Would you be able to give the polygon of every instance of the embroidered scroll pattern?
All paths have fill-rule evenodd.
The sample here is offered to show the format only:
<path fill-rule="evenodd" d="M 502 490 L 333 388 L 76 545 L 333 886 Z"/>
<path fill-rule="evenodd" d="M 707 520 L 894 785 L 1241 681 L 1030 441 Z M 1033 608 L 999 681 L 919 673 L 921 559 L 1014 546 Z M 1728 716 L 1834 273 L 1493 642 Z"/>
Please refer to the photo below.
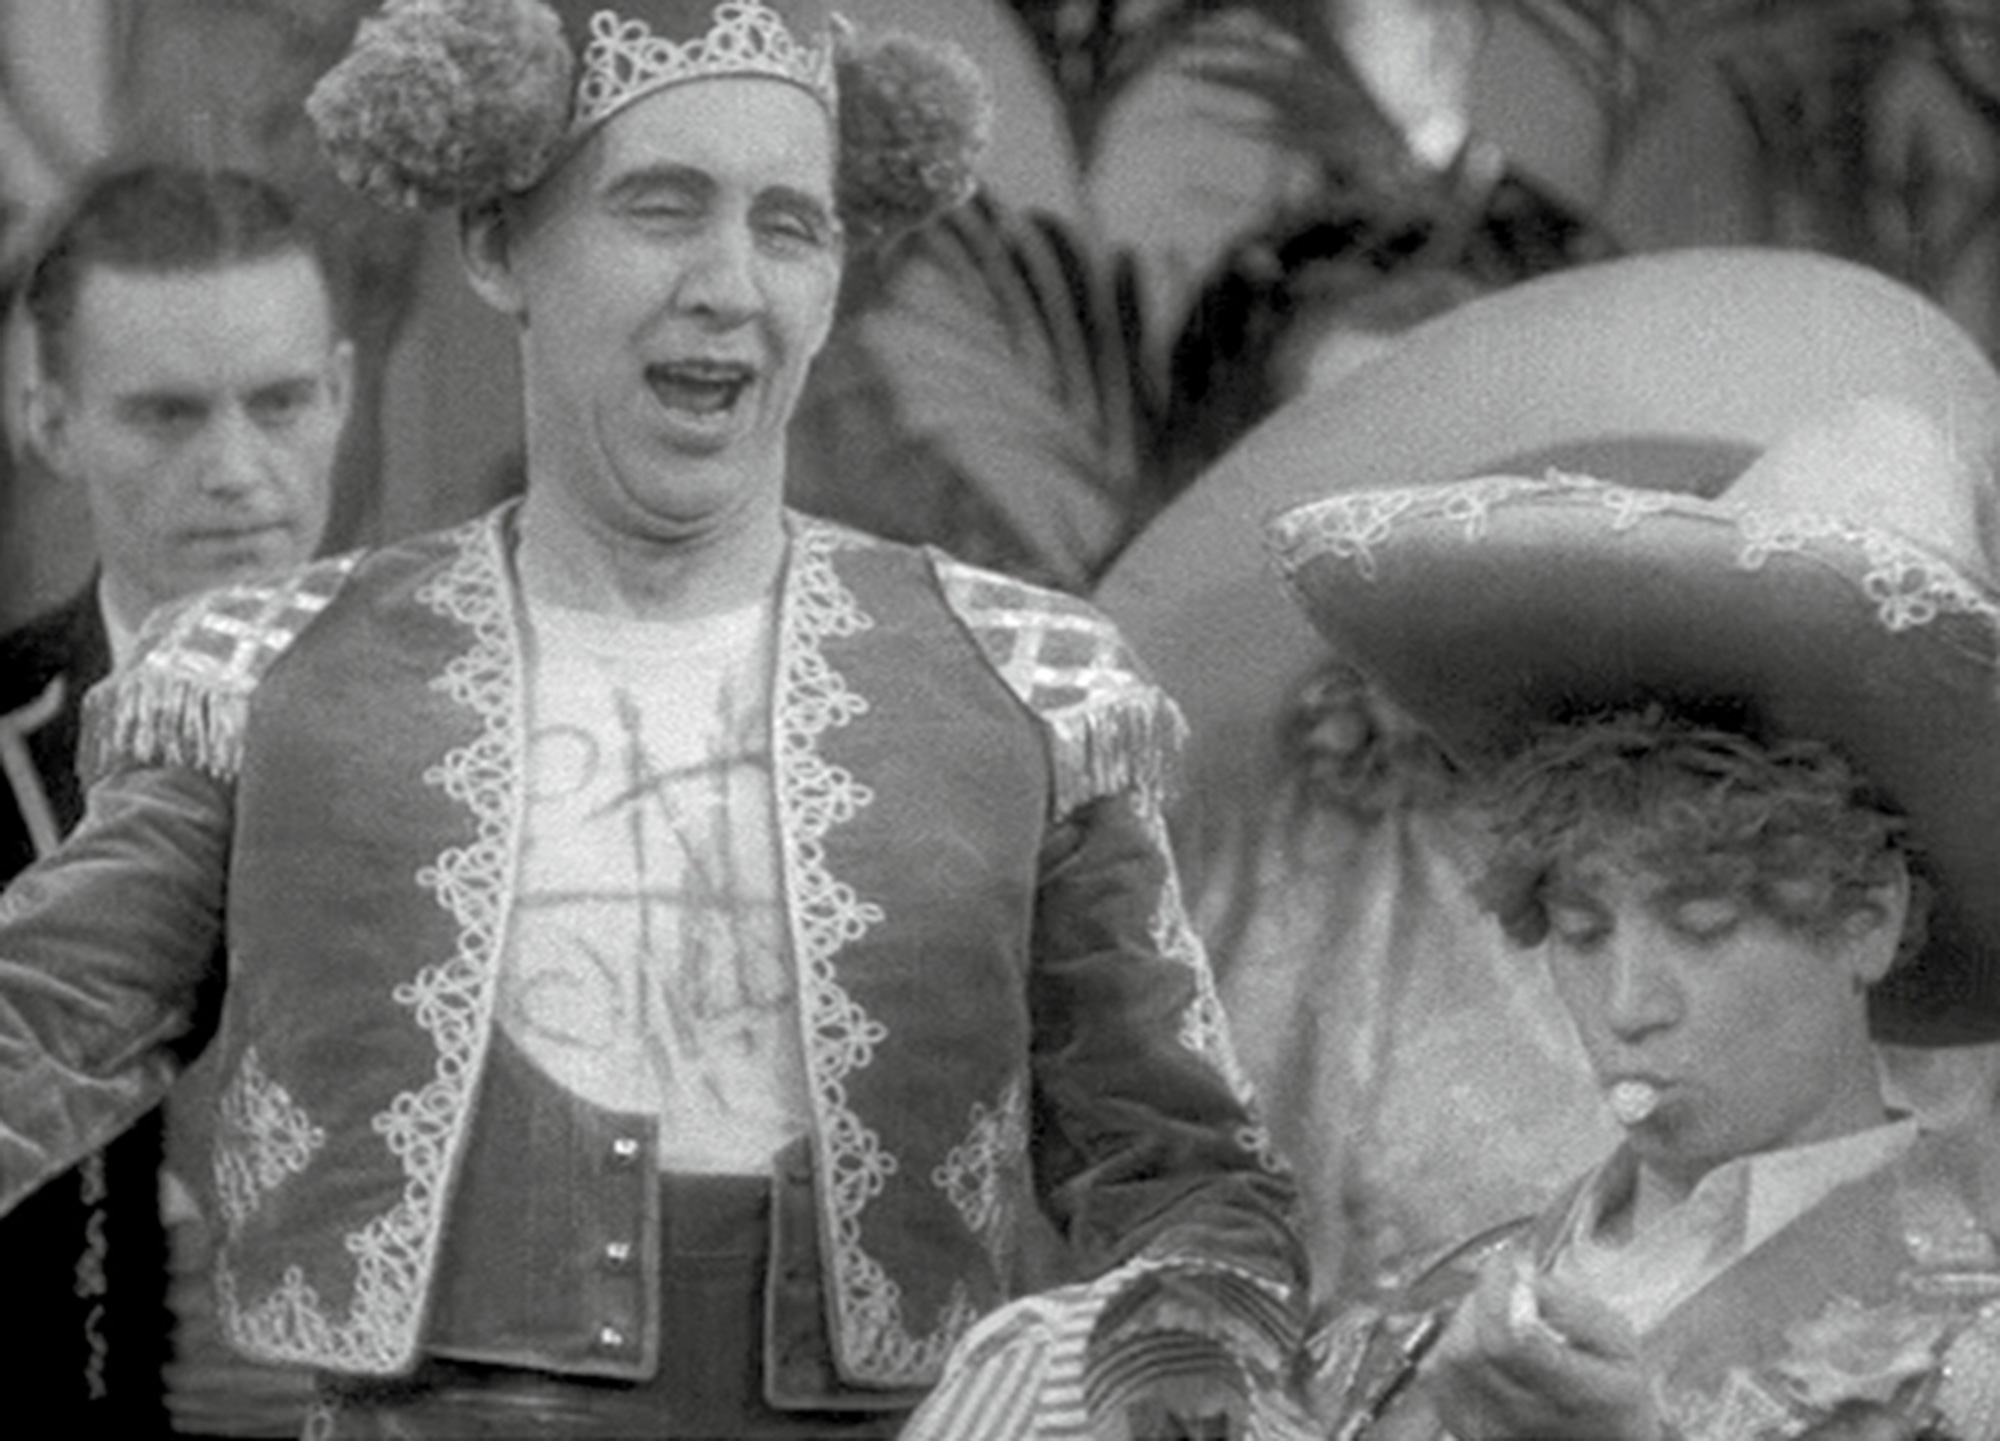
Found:
<path fill-rule="evenodd" d="M 1777 554 L 1805 555 L 1820 549 L 1843 549 L 1858 552 L 1865 566 L 1861 584 L 1886 631 L 1897 632 L 1927 625 L 1944 615 L 1968 615 L 1984 619 L 1990 628 L 2000 631 L 2000 611 L 1976 586 L 1945 561 L 1895 535 L 1822 516 L 1745 514 L 1742 518 L 1744 545 L 1739 562 L 1747 569 L 1757 569 Z"/>
<path fill-rule="evenodd" d="M 1400 522 L 1444 519 L 1459 525 L 1468 544 L 1480 540 L 1494 511 L 1513 501 L 1559 499 L 1604 510 L 1616 531 L 1631 530 L 1653 516 L 1700 517 L 1736 526 L 1740 536 L 1738 562 L 1745 570 L 1758 570 L 1777 556 L 1826 557 L 1838 561 L 1843 572 L 1859 570 L 1856 583 L 1886 631 L 1899 632 L 1928 625 L 1945 616 L 1967 616 L 1982 622 L 2000 650 L 2000 609 L 1986 591 L 1943 558 L 1896 534 L 1821 515 L 1769 512 L 1702 501 L 1672 491 L 1632 488 L 1553 471 L 1540 478 L 1486 477 L 1450 485 L 1336 496 L 1285 514 L 1270 527 L 1271 545 L 1287 571 L 1323 556 L 1346 560 L 1368 579 L 1378 574 L 1379 554 Z"/>
<path fill-rule="evenodd" d="M 419 603 L 468 627 L 473 642 L 432 684 L 481 718 L 481 734 L 427 771 L 423 780 L 469 808 L 477 818 L 478 838 L 471 846 L 447 851 L 416 876 L 460 922 L 455 954 L 426 967 L 393 994 L 433 1040 L 437 1054 L 431 1077 L 420 1089 L 400 1093 L 372 1123 L 406 1174 L 402 1196 L 393 1208 L 344 1239 L 354 1266 L 353 1293 L 345 1315 L 329 1315 L 326 1302 L 297 1266 L 287 1269 L 282 1286 L 252 1307 L 240 1304 L 232 1274 L 219 1273 L 218 1286 L 234 1336 L 257 1356 L 364 1372 L 396 1371 L 415 1353 L 425 1279 L 436 1263 L 445 1175 L 483 1055 L 509 863 L 510 805 L 519 788 L 520 733 L 516 655 L 499 520 L 490 518 L 465 525 L 455 534 L 456 554 L 440 576 L 418 592 Z"/>
<path fill-rule="evenodd" d="M 888 1029 L 857 1003 L 839 982 L 835 958 L 885 917 L 885 911 L 828 870 L 824 837 L 874 801 L 872 789 L 818 753 L 822 735 L 865 714 L 869 707 L 827 660 L 824 643 L 873 628 L 831 563 L 833 553 L 869 543 L 856 535 L 805 521 L 795 534 L 780 623 L 775 770 L 794 947 L 800 959 L 805 1051 L 818 1120 L 819 1170 L 830 1220 L 838 1346 L 852 1371 L 884 1384 L 915 1384 L 929 1381 L 969 1319 L 969 1305 L 960 1296 L 938 1329 L 921 1338 L 910 1335 L 903 1318 L 901 1289 L 861 1241 L 861 1215 L 899 1165 L 849 1102 L 847 1077 L 870 1064 Z"/>
<path fill-rule="evenodd" d="M 932 1183 L 943 1189 L 970 1231 L 981 1239 L 998 1273 L 1007 1274 L 1016 1231 L 1020 1175 L 1028 1141 L 1025 1084 L 1017 1076 L 990 1107 L 975 1102 L 967 1135 L 932 1173 Z"/>
<path fill-rule="evenodd" d="M 265 1197 L 292 1175 L 302 1173 L 325 1141 L 325 1132 L 266 1071 L 257 1048 L 251 1046 L 218 1103 L 222 1141 L 217 1146 L 214 1174 L 224 1222 L 233 1235 L 256 1211 Z"/>

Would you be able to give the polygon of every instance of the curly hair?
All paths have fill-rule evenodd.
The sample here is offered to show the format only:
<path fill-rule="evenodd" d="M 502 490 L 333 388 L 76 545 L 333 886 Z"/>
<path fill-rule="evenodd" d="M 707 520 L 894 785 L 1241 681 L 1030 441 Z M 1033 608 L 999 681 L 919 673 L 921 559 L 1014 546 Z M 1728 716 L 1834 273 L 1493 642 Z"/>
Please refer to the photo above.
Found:
<path fill-rule="evenodd" d="M 1671 882 L 1719 889 L 1804 935 L 1830 935 L 1847 917 L 1872 907 L 1874 893 L 1907 866 L 1912 888 L 1897 964 L 1921 948 L 1928 895 L 1905 821 L 1849 762 L 1829 746 L 1811 739 L 1763 742 L 1743 732 L 1706 726 L 1653 707 L 1550 729 L 1498 770 L 1484 793 L 1497 845 L 1476 892 L 1513 940 L 1527 947 L 1541 943 L 1549 931 L 1545 891 L 1558 870 L 1587 856 L 1614 853 Z"/>

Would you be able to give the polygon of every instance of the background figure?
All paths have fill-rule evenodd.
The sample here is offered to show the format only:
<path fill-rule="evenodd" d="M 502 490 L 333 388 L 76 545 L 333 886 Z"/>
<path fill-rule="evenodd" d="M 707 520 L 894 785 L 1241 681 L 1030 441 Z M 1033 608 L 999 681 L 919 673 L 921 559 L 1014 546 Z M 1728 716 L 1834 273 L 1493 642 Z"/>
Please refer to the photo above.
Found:
<path fill-rule="evenodd" d="M 1943 1131 L 1888 1097 L 1872 1036 L 1929 1047 L 1988 1044 L 2000 1030 L 2000 908 L 1989 883 L 2000 770 L 2000 591 L 1992 558 L 1993 435 L 1903 402 L 1861 397 L 1779 439 L 1714 499 L 1554 472 L 1338 493 L 1275 520 L 1272 547 L 1316 624 L 1479 780 L 1498 842 L 1478 892 L 1522 957 L 1544 961 L 1622 1138 L 1606 1157 L 1556 1194 L 1511 1245 L 1484 1259 L 1465 1299 L 1398 1296 L 1386 1316 L 1358 1307 L 1329 1328 L 1322 1382 L 1342 1434 L 1404 1438 L 1470 1435 L 1726 1441 L 1748 1435 L 1843 1435 L 1864 1416 L 1900 1435 L 2000 1436 L 1999 1198 L 1991 1193 L 1990 1134 Z"/>
<path fill-rule="evenodd" d="M 1330 648 L 1282 593 L 1258 539 L 1267 517 L 1328 489 L 1387 487 L 1425 476 L 1598 467 L 1659 487 L 1714 491 L 1787 426 L 1854 396 L 1891 394 L 1951 422 L 1969 447 L 2000 443 L 2000 380 L 1960 327 L 1916 293 L 1863 269 L 1802 252 L 1730 250 L 1636 257 L 1586 266 L 1480 297 L 1406 332 L 1387 353 L 1324 390 L 1291 401 L 1193 486 L 1131 545 L 1095 593 L 1184 702 L 1193 736 L 1172 823 L 1192 909 L 1214 955 L 1219 986 L 1276 1138 L 1302 1174 L 1319 1286 L 1334 1297 L 1356 1297 L 1476 1230 L 1517 1216 L 1614 1139 L 1547 977 L 1505 946 L 1469 894 L 1487 844 L 1435 742 Z M 1984 1047 L 1950 1058 L 1899 1052 L 1893 1062 L 1928 1113 L 1986 1125 L 1995 1051 Z"/>
<path fill-rule="evenodd" d="M 473 522 L 209 594 L 168 614 L 91 702 L 97 780 L 85 820 L 0 911 L 0 988 L 17 1065 L 0 1088 L 0 1204 L 160 1100 L 192 1047 L 218 1070 L 204 1188 L 223 1219 L 214 1286 L 229 1340 L 246 1354 L 320 1373 L 313 1434 L 886 1435 L 936 1378 L 945 1353 L 987 1311 L 1054 1276 L 1102 1276 L 1120 1304 L 1089 1348 L 1114 1410 L 1158 1397 L 1224 1412 L 1291 1350 L 1304 1297 L 1291 1187 L 1253 1115 L 1178 888 L 1158 807 L 1180 720 L 1105 620 L 1077 599 L 789 512 L 783 498 L 791 418 L 831 323 L 844 257 L 964 198 L 983 129 L 984 87 L 965 56 L 840 28 L 815 0 L 387 6 L 308 101 L 335 169 L 375 201 L 454 214 L 466 279 L 508 326 L 520 371 L 525 492 Z"/>
<path fill-rule="evenodd" d="M 21 298 L 39 361 L 25 410 L 29 438 L 58 481 L 86 495 L 99 564 L 89 584 L 67 602 L 0 639 L 0 758 L 6 759 L 7 801 L 0 809 L 0 862 L 9 878 L 75 826 L 83 807 L 77 753 L 83 694 L 132 653 L 140 626 L 155 607 L 219 585 L 278 574 L 314 554 L 328 517 L 333 460 L 352 394 L 352 351 L 341 336 L 320 251 L 284 193 L 244 173 L 141 164 L 92 174 L 58 218 L 25 275 Z M 160 1175 L 161 1123 L 149 1117 L 0 1225 L 14 1303 L 6 1309 L 14 1393 L 92 1433 L 146 1435 L 162 1429 L 161 1365 L 168 1360 L 160 1206 L 167 1205 L 179 1279 L 203 1274 L 206 1229 L 183 1184 Z M 245 1398 L 209 1397 L 217 1411 L 175 1416 L 175 1425 L 205 1432 L 260 1419 L 277 1435 L 296 1428 L 297 1406 L 259 1418 Z M 179 1339 L 197 1353 L 216 1345 L 203 1306 Z M 196 1387 L 230 1391 L 186 1354 L 172 1368 Z M 179 1287 L 177 1305 L 200 1290 Z"/>

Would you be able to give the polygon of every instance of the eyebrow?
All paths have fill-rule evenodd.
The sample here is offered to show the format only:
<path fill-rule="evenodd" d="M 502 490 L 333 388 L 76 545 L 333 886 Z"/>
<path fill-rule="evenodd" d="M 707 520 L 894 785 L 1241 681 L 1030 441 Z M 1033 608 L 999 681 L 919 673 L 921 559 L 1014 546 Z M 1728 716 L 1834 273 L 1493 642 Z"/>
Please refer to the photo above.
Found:
<path fill-rule="evenodd" d="M 661 163 L 650 165 L 620 174 L 605 187 L 604 195 L 608 201 L 620 202 L 662 191 L 684 192 L 707 198 L 720 189 L 713 177 L 699 168 L 685 165 Z"/>
<path fill-rule="evenodd" d="M 619 204 L 664 191 L 681 193 L 705 201 L 712 199 L 722 186 L 709 172 L 695 166 L 671 163 L 660 163 L 642 167 L 621 175 L 607 185 L 603 194 L 609 203 Z M 828 224 L 833 222 L 834 214 L 828 200 L 812 192 L 790 184 L 778 183 L 759 189 L 752 197 L 752 208 L 775 206 L 796 211 Z"/>

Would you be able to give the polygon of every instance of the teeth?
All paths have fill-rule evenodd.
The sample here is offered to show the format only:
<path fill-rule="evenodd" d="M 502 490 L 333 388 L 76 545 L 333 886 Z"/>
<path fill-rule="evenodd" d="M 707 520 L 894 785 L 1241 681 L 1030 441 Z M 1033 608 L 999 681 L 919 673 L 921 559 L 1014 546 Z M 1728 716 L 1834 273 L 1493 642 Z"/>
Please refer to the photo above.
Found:
<path fill-rule="evenodd" d="M 1613 1116 L 1621 1125 L 1632 1126 L 1643 1122 L 1653 1113 L 1661 1099 L 1659 1090 L 1647 1081 L 1625 1080 L 1614 1085 L 1609 1092 L 1608 1101 Z"/>
<path fill-rule="evenodd" d="M 686 362 L 653 366 L 648 373 L 648 380 L 654 391 L 664 403 L 680 408 L 700 412 L 722 411 L 733 407 L 753 377 L 749 368 L 724 363 Z"/>

